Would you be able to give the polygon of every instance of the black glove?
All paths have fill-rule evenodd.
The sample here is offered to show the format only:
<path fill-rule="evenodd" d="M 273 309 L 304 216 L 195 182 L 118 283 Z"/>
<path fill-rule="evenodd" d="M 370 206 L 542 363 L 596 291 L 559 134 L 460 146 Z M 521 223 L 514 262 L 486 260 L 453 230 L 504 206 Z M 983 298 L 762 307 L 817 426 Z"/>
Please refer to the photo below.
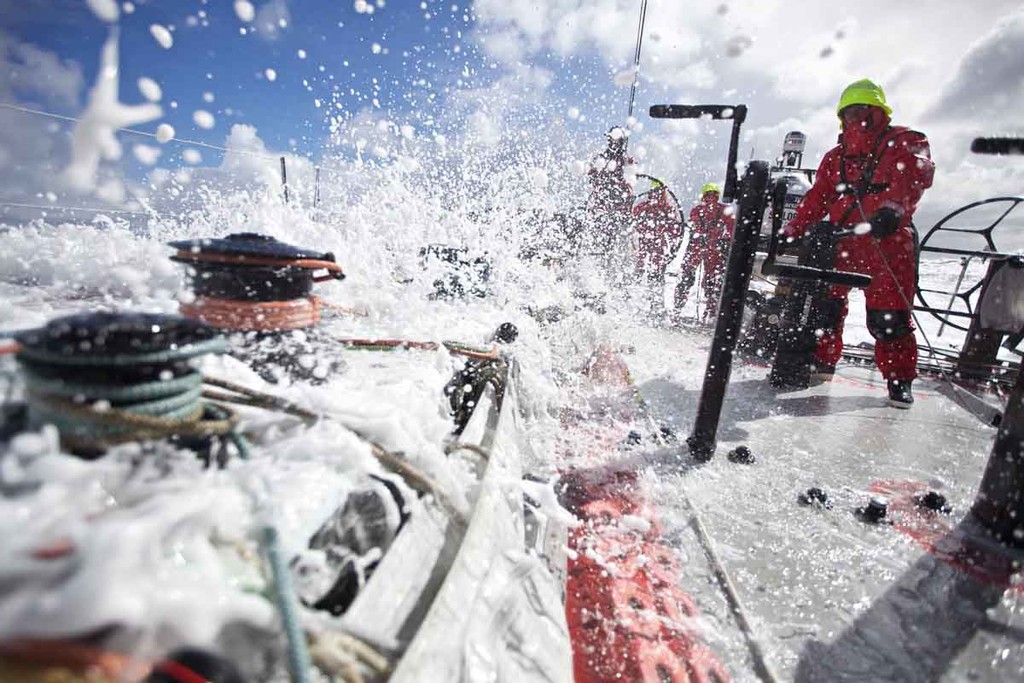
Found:
<path fill-rule="evenodd" d="M 884 238 L 896 233 L 900 225 L 901 219 L 900 215 L 893 209 L 889 208 L 881 208 L 871 218 L 869 222 L 871 226 L 871 235 L 878 239 Z"/>

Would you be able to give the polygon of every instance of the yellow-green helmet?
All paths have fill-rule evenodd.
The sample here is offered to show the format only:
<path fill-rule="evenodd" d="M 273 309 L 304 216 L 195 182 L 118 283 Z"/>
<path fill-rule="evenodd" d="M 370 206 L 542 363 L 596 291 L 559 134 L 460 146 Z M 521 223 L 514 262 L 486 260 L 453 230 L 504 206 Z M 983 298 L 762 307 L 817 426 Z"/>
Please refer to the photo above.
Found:
<path fill-rule="evenodd" d="M 884 92 L 880 86 L 869 79 L 862 79 L 848 85 L 842 93 L 836 110 L 837 116 L 845 108 L 852 105 L 868 105 L 880 108 L 890 117 L 893 109 L 887 104 Z"/>
<path fill-rule="evenodd" d="M 721 193 L 719 185 L 713 182 L 709 182 L 704 185 L 701 190 L 701 196 L 702 196 L 710 192 L 716 193 L 720 195 Z"/>

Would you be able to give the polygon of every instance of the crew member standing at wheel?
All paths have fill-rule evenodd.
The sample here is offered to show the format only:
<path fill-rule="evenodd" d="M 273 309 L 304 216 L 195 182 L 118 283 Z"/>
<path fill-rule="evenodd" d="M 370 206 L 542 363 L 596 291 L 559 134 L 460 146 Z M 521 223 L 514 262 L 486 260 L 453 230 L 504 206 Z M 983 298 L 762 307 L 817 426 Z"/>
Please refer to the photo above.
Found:
<path fill-rule="evenodd" d="M 873 280 L 865 292 L 868 330 L 875 340 L 875 363 L 888 381 L 889 403 L 907 409 L 914 402 L 910 384 L 917 375 L 918 350 L 911 317 L 917 270 L 916 234 L 911 220 L 922 194 L 932 184 L 934 168 L 926 135 L 905 127 L 891 125 L 891 111 L 881 87 L 866 78 L 849 85 L 841 95 L 837 109 L 842 131 L 837 145 L 826 154 L 819 167 L 813 187 L 803 197 L 792 220 L 781 231 L 787 242 L 800 237 L 825 216 L 836 227 L 870 224 L 870 231 L 839 239 L 834 269 L 869 274 Z M 829 377 L 843 352 L 842 336 L 849 288 L 836 286 L 830 289 L 827 318 L 834 323 L 823 330 L 816 347 L 814 361 L 817 372 Z"/>
<path fill-rule="evenodd" d="M 715 314 L 715 307 L 734 226 L 734 220 L 729 207 L 719 202 L 720 188 L 716 183 L 706 183 L 701 190 L 701 201 L 690 211 L 691 235 L 681 267 L 680 278 L 676 286 L 674 298 L 676 313 L 680 312 L 687 302 L 690 290 L 694 284 L 698 267 L 704 269 L 700 285 L 706 301 L 704 312 L 705 322 Z"/>

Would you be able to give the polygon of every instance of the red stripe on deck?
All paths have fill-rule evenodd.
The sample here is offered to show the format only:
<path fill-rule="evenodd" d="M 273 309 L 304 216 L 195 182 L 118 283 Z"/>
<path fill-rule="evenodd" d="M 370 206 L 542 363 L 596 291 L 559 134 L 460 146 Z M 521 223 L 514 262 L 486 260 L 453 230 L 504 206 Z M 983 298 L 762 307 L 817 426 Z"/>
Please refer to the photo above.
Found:
<path fill-rule="evenodd" d="M 888 500 L 888 515 L 896 529 L 913 540 L 922 548 L 950 566 L 980 581 L 1009 589 L 1024 594 L 1024 587 L 1014 580 L 1020 569 L 1008 555 L 994 550 L 991 542 L 985 543 L 974 541 L 968 536 L 956 533 L 949 517 L 939 512 L 920 508 L 916 499 L 930 491 L 926 484 L 911 480 L 883 480 L 873 482 L 869 488 L 870 492 L 884 495 Z"/>
<path fill-rule="evenodd" d="M 636 473 L 612 468 L 571 469 L 563 475 L 563 502 L 583 523 L 570 532 L 569 544 L 573 554 L 568 563 L 566 613 L 573 650 L 574 679 L 577 683 L 634 681 L 655 683 L 726 682 L 732 678 L 721 660 L 701 642 L 694 627 L 698 611 L 692 598 L 678 587 L 680 573 L 676 551 L 662 540 L 659 518 L 640 493 Z M 576 412 L 563 415 L 565 454 L 570 461 L 585 458 L 607 462 L 623 442 L 630 425 L 621 420 L 638 418 L 638 407 L 625 364 L 613 353 L 600 347 L 583 372 L 600 390 L 620 390 L 618 409 L 604 415 L 605 421 L 591 420 Z M 587 453 L 578 453 L 581 442 L 587 444 Z"/>

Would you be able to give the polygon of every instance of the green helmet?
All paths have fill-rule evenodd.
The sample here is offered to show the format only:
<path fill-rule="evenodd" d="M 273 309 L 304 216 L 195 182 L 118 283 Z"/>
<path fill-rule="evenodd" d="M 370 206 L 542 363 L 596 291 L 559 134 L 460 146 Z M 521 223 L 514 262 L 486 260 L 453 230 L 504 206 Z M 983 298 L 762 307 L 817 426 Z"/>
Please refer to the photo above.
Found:
<path fill-rule="evenodd" d="M 847 86 L 842 93 L 836 110 L 837 116 L 847 107 L 853 105 L 868 105 L 880 108 L 890 117 L 893 109 L 887 104 L 884 92 L 879 85 L 868 79 L 862 79 Z"/>
<path fill-rule="evenodd" d="M 720 195 L 721 193 L 719 185 L 713 182 L 709 182 L 704 185 L 701 190 L 701 196 L 702 196 L 710 192 L 716 193 Z"/>

